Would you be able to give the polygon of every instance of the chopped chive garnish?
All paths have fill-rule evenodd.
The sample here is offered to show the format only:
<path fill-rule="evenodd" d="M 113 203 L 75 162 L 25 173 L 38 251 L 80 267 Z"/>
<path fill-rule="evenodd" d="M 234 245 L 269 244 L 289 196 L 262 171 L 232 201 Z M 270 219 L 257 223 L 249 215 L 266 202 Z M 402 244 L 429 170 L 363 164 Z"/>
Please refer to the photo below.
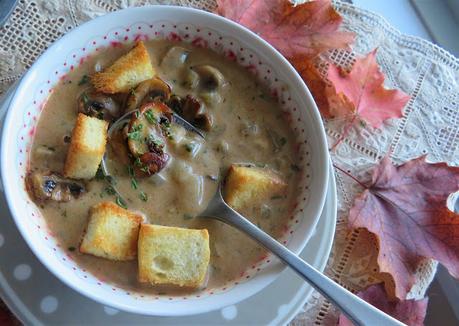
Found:
<path fill-rule="evenodd" d="M 85 93 L 84 92 L 81 96 L 82 99 L 85 106 L 87 106 L 89 102 L 89 98 L 87 94 Z"/>
<path fill-rule="evenodd" d="M 85 84 L 89 82 L 90 78 L 89 80 L 89 76 L 85 75 L 83 75 L 78 84 L 80 86 Z"/>
<path fill-rule="evenodd" d="M 121 207 L 125 209 L 127 209 L 127 205 L 123 199 L 119 196 L 117 196 L 116 199 L 116 204 Z"/>
<path fill-rule="evenodd" d="M 127 165 L 127 170 L 130 177 L 134 177 L 135 173 L 134 175 L 134 170 L 132 166 L 131 165 Z"/>
<path fill-rule="evenodd" d="M 111 186 L 109 186 L 105 188 L 105 192 L 109 195 L 114 195 L 116 194 L 116 190 Z"/>
<path fill-rule="evenodd" d="M 128 138 L 132 140 L 139 140 L 140 138 L 140 131 L 142 130 L 143 126 L 142 124 L 138 124 L 133 126 L 132 127 L 130 132 L 128 132 Z"/>
<path fill-rule="evenodd" d="M 185 146 L 186 151 L 191 153 L 194 152 L 195 148 L 196 148 L 196 144 L 190 143 L 186 143 L 188 144 L 184 144 L 184 148 Z"/>
<path fill-rule="evenodd" d="M 138 183 L 136 179 L 135 178 L 131 178 L 131 187 L 136 190 L 138 187 Z"/>
<path fill-rule="evenodd" d="M 156 117 L 155 117 L 153 112 L 151 110 L 147 110 L 144 114 L 147 120 L 150 124 L 154 124 L 158 122 L 157 121 Z"/>
<path fill-rule="evenodd" d="M 145 202 L 148 200 L 148 197 L 146 193 L 142 191 L 141 191 L 139 195 L 140 199 Z"/>

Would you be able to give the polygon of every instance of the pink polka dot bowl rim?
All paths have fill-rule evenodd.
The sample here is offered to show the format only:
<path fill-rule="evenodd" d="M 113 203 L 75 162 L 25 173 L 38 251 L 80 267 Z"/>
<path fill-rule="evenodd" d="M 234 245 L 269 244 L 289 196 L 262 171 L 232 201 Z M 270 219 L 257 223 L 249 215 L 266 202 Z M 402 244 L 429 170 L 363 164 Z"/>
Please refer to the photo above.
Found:
<path fill-rule="evenodd" d="M 72 257 L 73 253 L 60 246 L 37 207 L 27 194 L 24 183 L 32 141 L 41 110 L 56 84 L 83 61 L 90 54 L 117 43 L 151 39 L 165 39 L 188 42 L 199 47 L 207 47 L 247 68 L 261 82 L 265 84 L 279 101 L 284 118 L 288 120 L 296 136 L 299 174 L 298 201 L 289 213 L 284 235 L 278 240 L 297 253 L 301 252 L 314 231 L 324 205 L 328 182 L 329 160 L 325 133 L 318 109 L 309 91 L 295 70 L 281 54 L 254 33 L 235 23 L 214 14 L 190 8 L 170 6 L 150 6 L 121 10 L 92 20 L 74 29 L 58 40 L 36 61 L 22 79 L 8 109 L 2 134 L 1 165 L 2 182 L 9 207 L 20 232 L 36 256 L 56 277 L 75 290 L 100 303 L 133 313 L 160 316 L 181 316 L 208 312 L 239 302 L 263 289 L 275 280 L 285 267 L 279 260 L 269 254 L 243 272 L 240 277 L 219 288 L 202 290 L 183 296 L 176 296 L 165 293 L 150 295 L 129 291 L 99 279 L 77 265 Z"/>

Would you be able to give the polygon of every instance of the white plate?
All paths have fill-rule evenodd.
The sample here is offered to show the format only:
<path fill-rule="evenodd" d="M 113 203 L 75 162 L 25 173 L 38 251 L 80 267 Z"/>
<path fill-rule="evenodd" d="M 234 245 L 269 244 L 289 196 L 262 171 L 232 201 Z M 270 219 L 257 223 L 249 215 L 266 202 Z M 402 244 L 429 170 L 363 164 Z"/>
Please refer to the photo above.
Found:
<path fill-rule="evenodd" d="M 200 324 L 231 324 L 235 325 L 248 324 L 278 325 L 288 323 L 300 310 L 312 292 L 312 288 L 301 280 L 293 271 L 287 270 L 273 283 L 257 294 L 239 303 L 217 311 L 188 317 L 150 317 L 123 312 L 100 304 L 91 300 L 68 287 L 51 274 L 35 257 L 19 233 L 11 216 L 3 194 L 0 192 L 0 210 L 3 216 L 0 220 L 0 295 L 16 316 L 25 324 L 108 324 Z M 333 172 L 330 172 L 327 200 L 314 234 L 301 254 L 302 258 L 321 271 L 325 268 L 329 255 L 335 230 L 337 205 L 336 188 Z M 4 105 L 0 110 L 0 118 L 4 109 Z M 7 97 L 5 104 L 10 101 Z"/>

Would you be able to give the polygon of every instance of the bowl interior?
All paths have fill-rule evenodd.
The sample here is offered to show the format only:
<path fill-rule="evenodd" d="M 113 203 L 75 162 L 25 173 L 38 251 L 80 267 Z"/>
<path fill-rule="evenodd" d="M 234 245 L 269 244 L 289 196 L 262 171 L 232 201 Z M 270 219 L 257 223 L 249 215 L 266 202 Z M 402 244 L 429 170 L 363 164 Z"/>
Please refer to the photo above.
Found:
<path fill-rule="evenodd" d="M 7 199 L 19 230 L 33 251 L 48 269 L 68 285 L 99 302 L 132 312 L 154 315 L 185 315 L 206 312 L 234 303 L 252 295 L 272 282 L 283 268 L 282 264 L 270 255 L 251 267 L 238 280 L 233 280 L 224 286 L 178 297 L 166 294 L 155 296 L 133 293 L 98 279 L 75 263 L 71 254 L 60 247 L 37 207 L 29 198 L 24 183 L 31 144 L 40 113 L 53 89 L 61 78 L 77 67 L 90 54 L 121 42 L 154 39 L 165 39 L 188 42 L 198 47 L 210 48 L 243 66 L 267 86 L 278 99 L 285 117 L 295 133 L 297 141 L 297 153 L 301 171 L 297 201 L 289 216 L 284 235 L 279 241 L 298 254 L 312 234 L 323 207 L 328 179 L 328 156 L 324 130 L 318 111 L 308 90 L 297 74 L 286 60 L 268 44 L 244 28 L 223 18 L 206 12 L 183 7 L 153 6 L 128 9 L 97 18 L 73 30 L 48 49 L 30 69 L 19 86 L 10 106 L 5 122 L 2 138 L 2 177 Z"/>

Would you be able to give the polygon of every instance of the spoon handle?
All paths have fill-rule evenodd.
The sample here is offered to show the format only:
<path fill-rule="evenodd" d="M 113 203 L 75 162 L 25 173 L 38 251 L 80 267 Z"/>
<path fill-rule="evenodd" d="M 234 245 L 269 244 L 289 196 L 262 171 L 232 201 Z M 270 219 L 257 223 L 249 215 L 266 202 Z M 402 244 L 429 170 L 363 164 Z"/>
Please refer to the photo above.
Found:
<path fill-rule="evenodd" d="M 233 226 L 252 237 L 293 269 L 317 290 L 337 307 L 356 325 L 405 325 L 374 307 L 341 286 L 317 270 L 256 226 L 244 217 L 235 211 L 222 201 L 218 207 L 214 207 L 214 212 L 213 216 Z"/>

